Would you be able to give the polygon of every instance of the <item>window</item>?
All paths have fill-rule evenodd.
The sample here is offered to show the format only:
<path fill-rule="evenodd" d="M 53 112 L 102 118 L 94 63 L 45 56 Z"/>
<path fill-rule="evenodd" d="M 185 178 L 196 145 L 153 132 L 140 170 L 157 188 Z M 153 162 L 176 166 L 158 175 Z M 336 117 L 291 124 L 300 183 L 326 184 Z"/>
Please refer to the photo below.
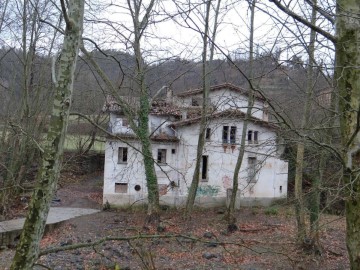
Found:
<path fill-rule="evenodd" d="M 211 128 L 207 128 L 206 131 L 205 138 L 206 140 L 210 140 L 211 134 Z"/>
<path fill-rule="evenodd" d="M 203 157 L 202 155 L 201 171 L 201 181 L 208 181 L 208 156 L 204 155 Z"/>
<path fill-rule="evenodd" d="M 118 164 L 127 163 L 128 159 L 128 148 L 124 147 L 119 147 L 118 150 Z"/>
<path fill-rule="evenodd" d="M 253 134 L 253 142 L 254 144 L 258 144 L 258 131 L 254 131 Z"/>
<path fill-rule="evenodd" d="M 115 183 L 115 193 L 127 193 L 128 188 L 128 184 L 126 183 Z"/>
<path fill-rule="evenodd" d="M 248 157 L 248 182 L 251 183 L 256 183 L 256 173 L 257 161 L 256 157 Z"/>
<path fill-rule="evenodd" d="M 235 144 L 236 142 L 236 126 L 231 126 L 230 133 L 230 142 L 231 144 Z"/>
<path fill-rule="evenodd" d="M 161 164 L 166 164 L 166 149 L 158 149 L 157 156 L 157 162 Z"/>
<path fill-rule="evenodd" d="M 255 131 L 249 130 L 247 135 L 248 143 L 249 144 L 256 144 L 260 143 L 258 141 L 258 131 Z"/>
<path fill-rule="evenodd" d="M 252 130 L 249 130 L 248 133 L 248 140 L 249 144 L 252 143 Z"/>
<path fill-rule="evenodd" d="M 223 126 L 223 134 L 222 139 L 223 137 L 223 143 L 228 143 L 235 144 L 236 142 L 236 130 L 237 130 L 236 126 L 230 126 L 232 127 L 227 126 Z"/>
<path fill-rule="evenodd" d="M 171 153 L 174 154 L 176 154 L 176 149 L 171 149 Z"/>
<path fill-rule="evenodd" d="M 222 139 L 223 137 L 223 143 L 228 143 L 229 130 L 229 126 L 223 126 L 223 134 Z"/>

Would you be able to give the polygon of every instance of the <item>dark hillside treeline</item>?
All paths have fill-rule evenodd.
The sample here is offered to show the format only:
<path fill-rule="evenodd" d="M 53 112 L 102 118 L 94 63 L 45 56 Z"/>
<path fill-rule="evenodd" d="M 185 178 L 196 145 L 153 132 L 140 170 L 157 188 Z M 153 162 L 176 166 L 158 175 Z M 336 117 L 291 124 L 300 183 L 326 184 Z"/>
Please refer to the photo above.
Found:
<path fill-rule="evenodd" d="M 273 101 L 275 105 L 285 111 L 289 108 L 289 117 L 293 119 L 294 107 L 295 105 L 300 111 L 295 110 L 295 114 L 301 114 L 301 102 L 305 96 L 306 70 L 304 64 L 300 63 L 297 57 L 295 61 L 280 62 L 277 56 L 270 55 L 261 55 L 256 58 L 254 64 L 254 85 L 262 90 L 269 100 Z M 202 84 L 201 63 L 179 58 L 174 58 L 147 65 L 145 74 L 149 87 L 149 92 L 154 93 L 164 86 L 168 86 L 176 93 L 195 88 L 200 88 Z M 22 99 L 24 70 L 20 61 L 22 52 L 14 49 L 2 48 L 0 52 L 0 111 L 1 115 L 12 113 L 20 106 Z M 87 114 L 93 114 L 101 110 L 107 90 L 104 84 L 94 69 L 88 63 L 86 58 L 80 57 L 77 65 L 73 104 L 72 110 Z M 114 50 L 102 51 L 93 51 L 92 56 L 114 84 L 118 87 L 121 95 L 137 95 L 137 86 L 134 80 L 136 63 L 133 55 Z M 30 73 L 31 89 L 29 89 L 29 98 L 36 97 L 40 109 L 45 111 L 49 107 L 45 105 L 52 95 L 51 68 L 52 59 L 35 54 L 31 75 Z M 231 62 L 226 60 L 216 59 L 210 64 L 211 80 L 211 85 L 221 84 L 227 82 L 248 89 L 248 80 L 239 70 L 247 75 L 249 63 L 247 59 L 238 59 Z M 326 90 L 328 85 L 325 77 L 319 74 L 315 89 L 320 93 Z"/>

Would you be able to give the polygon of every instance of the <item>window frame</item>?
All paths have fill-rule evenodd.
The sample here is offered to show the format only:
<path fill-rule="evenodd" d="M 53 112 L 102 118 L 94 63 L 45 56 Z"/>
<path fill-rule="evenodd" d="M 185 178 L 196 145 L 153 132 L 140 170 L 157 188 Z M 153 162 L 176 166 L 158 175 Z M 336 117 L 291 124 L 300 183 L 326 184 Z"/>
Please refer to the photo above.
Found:
<path fill-rule="evenodd" d="M 157 150 L 157 159 L 156 159 L 158 164 L 162 165 L 166 165 L 167 163 L 166 164 L 167 149 L 163 148 Z"/>
<path fill-rule="evenodd" d="M 248 162 L 247 173 L 248 179 L 248 183 L 255 183 L 257 182 L 256 178 L 257 172 L 257 168 L 258 162 L 257 157 L 248 157 L 247 162 Z"/>
<path fill-rule="evenodd" d="M 247 135 L 248 144 L 255 145 L 259 144 L 259 131 L 255 130 L 248 130 Z"/>
<path fill-rule="evenodd" d="M 230 127 L 229 140 L 230 144 L 236 144 L 236 136 L 237 128 L 236 126 L 232 126 Z"/>
<path fill-rule="evenodd" d="M 118 147 L 118 159 L 117 164 L 127 164 L 128 162 L 128 147 Z"/>
<path fill-rule="evenodd" d="M 208 182 L 209 180 L 209 156 L 207 155 L 202 155 L 200 171 L 200 181 L 203 182 Z"/>
<path fill-rule="evenodd" d="M 115 186 L 114 193 L 119 193 L 123 194 L 128 193 L 128 189 L 129 187 L 128 183 L 115 183 Z M 126 192 L 125 190 L 126 188 Z"/>
<path fill-rule="evenodd" d="M 205 136 L 205 140 L 209 141 L 210 139 L 211 141 L 211 128 L 206 128 Z"/>
<path fill-rule="evenodd" d="M 223 126 L 222 135 L 222 140 L 223 144 L 228 144 L 229 142 L 229 134 L 230 130 L 229 126 Z"/>

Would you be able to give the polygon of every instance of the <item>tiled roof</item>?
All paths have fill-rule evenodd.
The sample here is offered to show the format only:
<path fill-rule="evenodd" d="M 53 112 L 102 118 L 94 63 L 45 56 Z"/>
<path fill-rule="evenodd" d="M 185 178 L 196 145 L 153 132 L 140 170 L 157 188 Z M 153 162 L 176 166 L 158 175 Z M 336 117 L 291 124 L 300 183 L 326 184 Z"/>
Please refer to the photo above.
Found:
<path fill-rule="evenodd" d="M 181 108 L 170 103 L 165 100 L 158 99 L 158 100 L 153 101 L 150 110 L 150 114 L 155 115 L 172 115 L 178 117 L 180 117 L 181 113 Z M 106 101 L 103 107 L 102 111 L 105 112 L 119 113 L 120 114 L 123 112 L 122 108 L 118 101 L 113 96 L 109 95 L 108 97 L 107 95 Z M 139 99 L 138 97 L 134 97 L 122 96 L 121 98 L 129 104 L 134 108 L 138 109 L 140 104 Z"/>
<path fill-rule="evenodd" d="M 209 119 L 223 118 L 223 117 L 239 119 L 245 119 L 246 113 L 242 112 L 243 111 L 230 109 L 228 110 L 217 112 L 215 112 L 209 115 Z M 190 125 L 194 123 L 200 122 L 201 118 L 201 116 L 193 118 L 192 118 L 175 122 L 174 122 L 169 126 L 176 127 Z M 250 121 L 257 124 L 276 129 L 278 128 L 278 126 L 274 124 L 255 117 L 250 117 L 249 120 Z"/>
<path fill-rule="evenodd" d="M 223 89 L 227 89 L 246 95 L 248 95 L 249 91 L 245 89 L 241 88 L 230 83 L 223 83 L 225 84 L 221 84 L 213 86 L 210 87 L 210 91 L 214 91 Z M 203 88 L 197 88 L 199 89 L 194 89 L 190 90 L 180 93 L 176 94 L 176 96 L 183 97 L 190 96 L 202 93 L 203 92 Z M 264 99 L 261 95 L 257 94 L 255 94 L 255 97 L 259 100 L 264 101 Z"/>
<path fill-rule="evenodd" d="M 154 135 L 149 138 L 153 141 L 164 142 L 179 142 L 179 138 L 175 137 L 177 136 L 172 136 L 165 133 L 159 133 L 161 134 Z M 115 139 L 115 141 L 118 137 L 118 139 L 129 140 L 138 140 L 138 138 L 136 135 L 130 134 L 113 134 L 113 136 L 108 136 L 109 139 Z"/>
<path fill-rule="evenodd" d="M 181 108 L 173 104 L 168 102 L 165 100 L 156 100 L 152 102 L 152 105 L 150 110 L 150 114 L 155 115 L 166 115 L 181 116 Z"/>

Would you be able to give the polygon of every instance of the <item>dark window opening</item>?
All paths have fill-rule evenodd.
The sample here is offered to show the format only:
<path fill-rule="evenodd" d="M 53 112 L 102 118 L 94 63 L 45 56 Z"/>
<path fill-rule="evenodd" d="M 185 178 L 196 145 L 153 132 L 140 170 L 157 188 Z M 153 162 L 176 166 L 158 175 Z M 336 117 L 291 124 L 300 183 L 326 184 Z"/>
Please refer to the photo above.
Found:
<path fill-rule="evenodd" d="M 134 191 L 140 191 L 141 190 L 141 186 L 139 185 L 135 185 L 134 189 L 136 190 Z"/>
<path fill-rule="evenodd" d="M 207 128 L 206 131 L 205 138 L 206 140 L 210 140 L 211 134 L 211 128 Z"/>
<path fill-rule="evenodd" d="M 115 183 L 115 193 L 127 193 L 128 188 L 128 184 L 126 183 Z"/>
<path fill-rule="evenodd" d="M 280 193 L 282 193 L 282 187 L 281 185 L 279 189 Z"/>
<path fill-rule="evenodd" d="M 207 181 L 208 177 L 208 156 L 202 156 L 201 173 L 201 177 L 202 181 Z"/>
<path fill-rule="evenodd" d="M 254 136 L 253 141 L 254 144 L 258 144 L 258 131 L 254 131 L 254 135 L 253 138 Z"/>
<path fill-rule="evenodd" d="M 248 144 L 258 144 L 258 131 L 254 131 L 250 130 L 248 132 Z"/>
<path fill-rule="evenodd" d="M 230 142 L 231 144 L 235 144 L 236 142 L 236 126 L 231 126 L 230 133 Z"/>
<path fill-rule="evenodd" d="M 172 149 L 171 151 L 173 155 L 174 154 L 176 153 L 176 149 Z"/>
<path fill-rule="evenodd" d="M 157 162 L 161 164 L 166 164 L 166 149 L 158 149 L 157 156 Z"/>
<path fill-rule="evenodd" d="M 127 163 L 128 159 L 128 148 L 124 147 L 119 147 L 118 150 L 118 164 L 125 163 Z"/>
<path fill-rule="evenodd" d="M 248 133 L 248 142 L 249 144 L 252 143 L 252 130 L 249 130 Z"/>
<path fill-rule="evenodd" d="M 229 131 L 229 126 L 223 126 L 223 134 L 222 139 L 223 137 L 223 143 L 228 143 Z"/>

